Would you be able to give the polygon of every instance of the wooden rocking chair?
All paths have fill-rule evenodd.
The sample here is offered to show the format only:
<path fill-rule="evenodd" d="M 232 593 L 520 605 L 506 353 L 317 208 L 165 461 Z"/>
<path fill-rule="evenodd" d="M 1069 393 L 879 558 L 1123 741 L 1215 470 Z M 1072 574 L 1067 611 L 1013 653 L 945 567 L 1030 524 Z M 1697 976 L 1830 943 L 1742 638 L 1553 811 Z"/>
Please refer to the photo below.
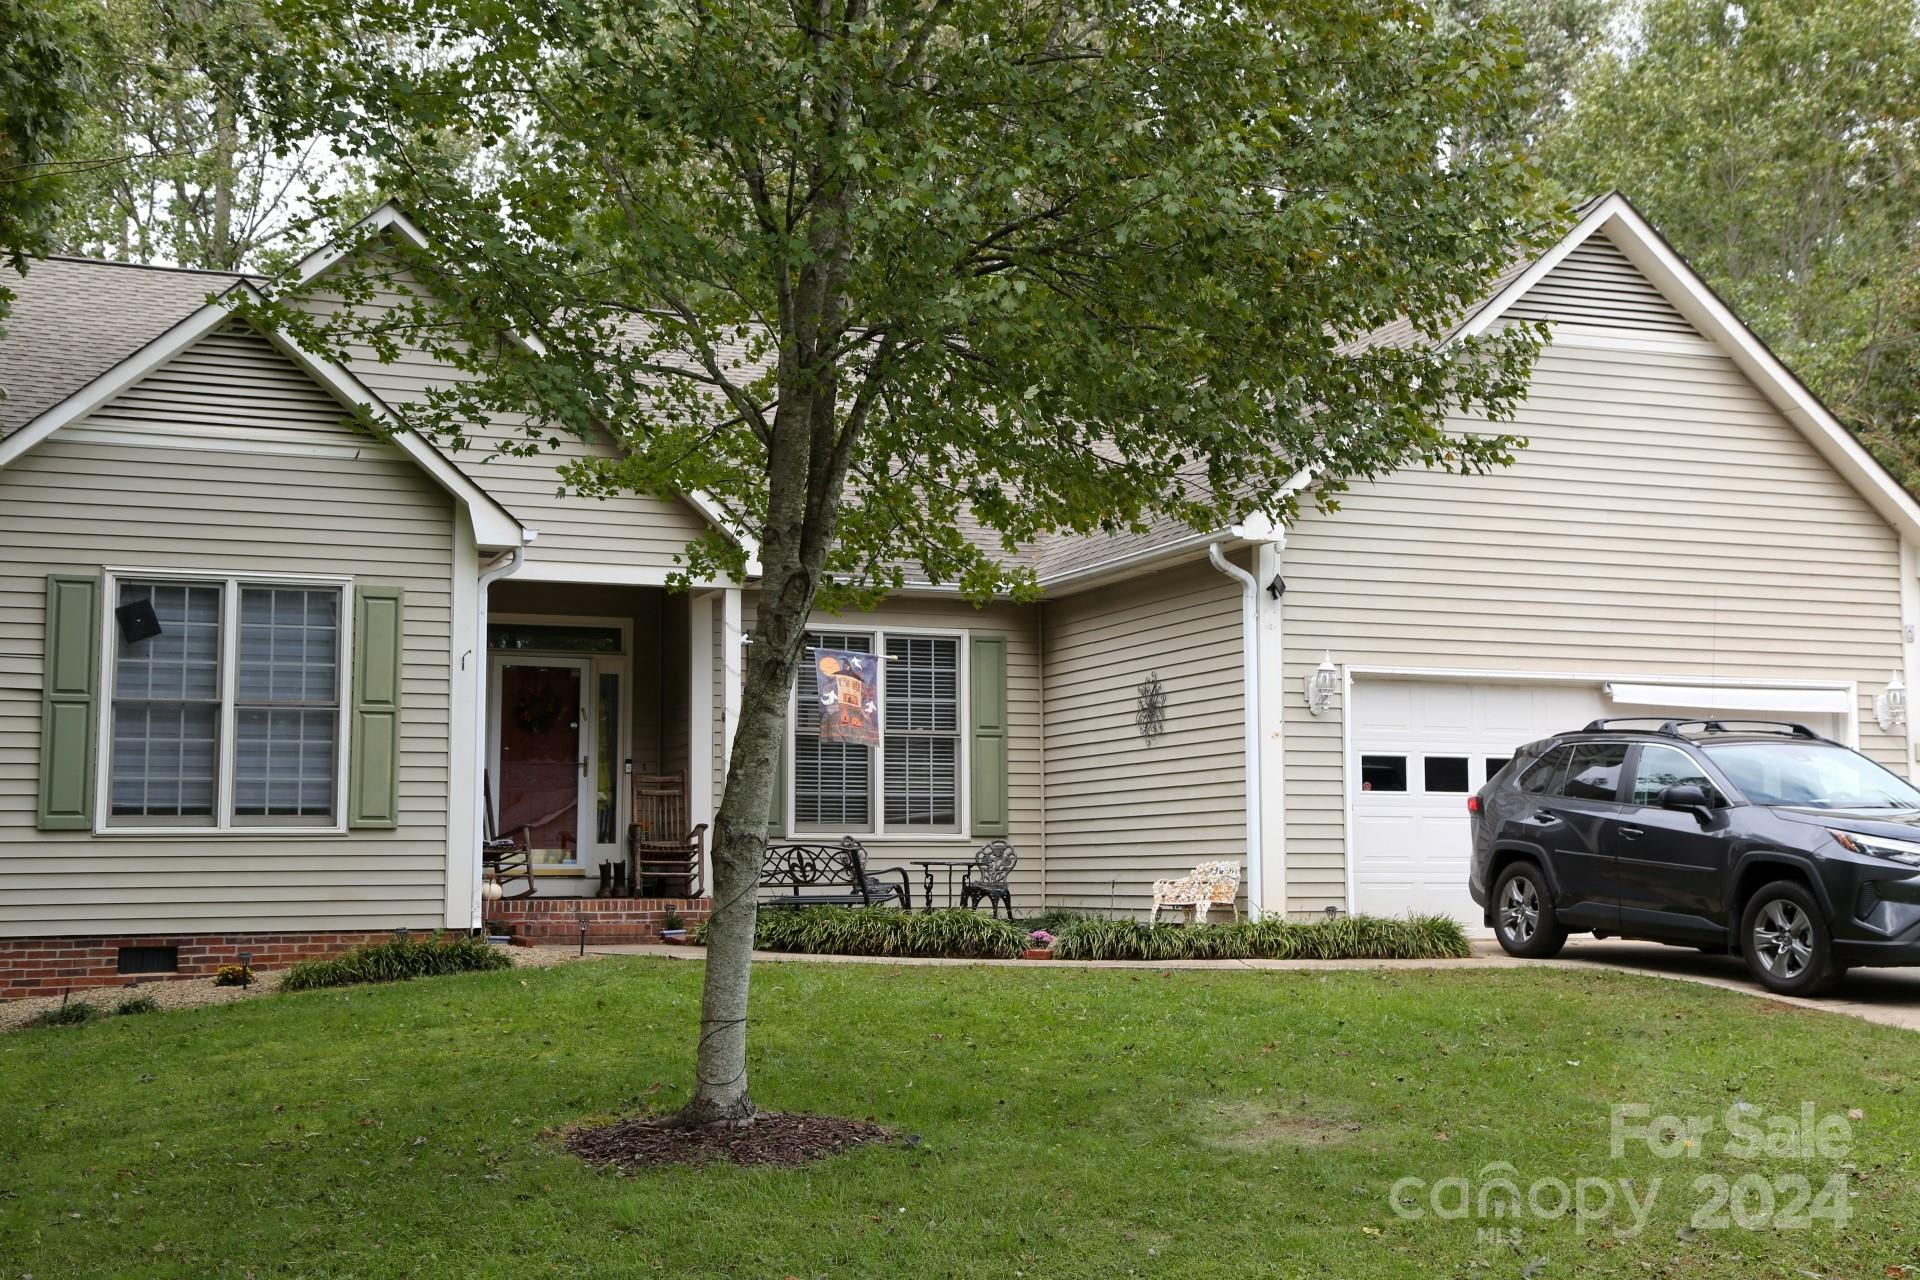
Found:
<path fill-rule="evenodd" d="M 490 790 L 490 778 L 483 772 L 483 812 L 484 834 L 482 849 L 483 874 L 490 873 L 501 885 L 504 896 L 519 898 L 533 896 L 538 892 L 532 869 L 530 842 L 530 828 L 522 828 L 518 835 L 498 836 Z M 507 886 L 513 880 L 524 880 L 526 886 L 518 892 L 508 893 Z"/>
<path fill-rule="evenodd" d="M 647 878 L 680 882 L 683 898 L 701 897 L 706 824 L 690 825 L 685 772 L 670 774 L 635 774 L 632 778 L 632 823 L 628 834 L 634 893 L 645 896 L 644 883 Z"/>

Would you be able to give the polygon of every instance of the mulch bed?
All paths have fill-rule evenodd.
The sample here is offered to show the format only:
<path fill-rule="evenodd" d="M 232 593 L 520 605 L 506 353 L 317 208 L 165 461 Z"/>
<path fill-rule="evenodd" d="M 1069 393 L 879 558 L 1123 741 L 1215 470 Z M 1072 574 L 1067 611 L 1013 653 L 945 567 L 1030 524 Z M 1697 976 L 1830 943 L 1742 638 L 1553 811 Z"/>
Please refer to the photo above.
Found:
<path fill-rule="evenodd" d="M 597 1126 L 576 1128 L 563 1135 L 567 1147 L 588 1163 L 629 1168 L 728 1161 L 743 1166 L 796 1167 L 853 1147 L 891 1141 L 893 1133 L 873 1123 L 837 1117 L 796 1113 L 763 1112 L 744 1128 L 667 1128 L 657 1116 L 632 1117 Z"/>

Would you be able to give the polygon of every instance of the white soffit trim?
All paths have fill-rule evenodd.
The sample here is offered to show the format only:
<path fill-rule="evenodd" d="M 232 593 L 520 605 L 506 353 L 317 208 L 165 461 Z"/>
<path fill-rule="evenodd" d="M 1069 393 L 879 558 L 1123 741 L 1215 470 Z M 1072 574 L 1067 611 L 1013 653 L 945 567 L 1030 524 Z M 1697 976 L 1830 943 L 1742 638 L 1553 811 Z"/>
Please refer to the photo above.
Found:
<path fill-rule="evenodd" d="M 343 367 L 308 353 L 276 331 L 266 331 L 267 339 L 346 407 L 366 410 L 375 420 L 392 429 L 390 439 L 445 490 L 468 507 L 478 544 L 487 547 L 516 547 L 526 540 L 526 532 L 516 519 L 427 442 L 405 426 L 393 411 Z M 94 379 L 0 441 L 0 468 L 7 466 L 60 429 L 86 416 L 230 320 L 235 299 L 263 297 L 253 285 L 239 282 Z"/>
<path fill-rule="evenodd" d="M 1863 446 L 1731 310 L 1620 193 L 1616 192 L 1600 201 L 1566 236 L 1498 294 L 1460 330 L 1459 337 L 1479 336 L 1493 326 L 1513 303 L 1594 233 L 1603 233 L 1698 330 L 1728 357 L 1885 519 L 1908 538 L 1920 535 L 1920 505 L 1873 459 Z"/>
<path fill-rule="evenodd" d="M 633 564 L 622 562 L 599 563 L 530 559 L 522 570 L 515 574 L 516 581 L 564 582 L 578 584 L 645 586 L 665 586 L 677 570 L 676 566 Z M 726 581 L 701 581 L 688 584 L 695 590 L 738 586 Z"/>
<path fill-rule="evenodd" d="M 1614 682 L 1606 685 L 1606 692 L 1614 702 L 1628 705 L 1710 710 L 1716 711 L 1826 713 L 1843 714 L 1850 708 L 1851 696 L 1846 688 L 1806 689 L 1686 685 L 1638 684 Z"/>

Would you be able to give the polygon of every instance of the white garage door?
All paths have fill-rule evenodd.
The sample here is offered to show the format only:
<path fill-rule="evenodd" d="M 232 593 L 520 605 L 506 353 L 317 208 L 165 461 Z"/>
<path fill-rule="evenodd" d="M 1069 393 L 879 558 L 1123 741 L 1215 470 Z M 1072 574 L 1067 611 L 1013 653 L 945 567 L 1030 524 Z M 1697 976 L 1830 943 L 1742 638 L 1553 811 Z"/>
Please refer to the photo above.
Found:
<path fill-rule="evenodd" d="M 1351 876 L 1355 911 L 1377 914 L 1446 913 L 1474 927 L 1482 919 L 1467 890 L 1470 849 L 1466 800 L 1524 744 L 1579 727 L 1596 717 L 1664 714 L 1659 708 L 1614 703 L 1600 685 L 1557 685 L 1529 682 L 1469 682 L 1356 678 L 1352 695 L 1351 759 L 1348 764 L 1352 820 Z M 1795 712 L 1790 716 L 1826 735 L 1842 731 L 1838 715 Z M 1673 707 L 1673 715 L 1700 714 Z"/>

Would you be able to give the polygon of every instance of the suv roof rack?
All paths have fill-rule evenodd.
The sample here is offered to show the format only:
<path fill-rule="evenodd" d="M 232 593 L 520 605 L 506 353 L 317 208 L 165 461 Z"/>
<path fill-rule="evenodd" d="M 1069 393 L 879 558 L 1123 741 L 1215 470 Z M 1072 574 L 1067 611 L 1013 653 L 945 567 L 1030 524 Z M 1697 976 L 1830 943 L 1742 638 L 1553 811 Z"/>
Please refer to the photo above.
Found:
<path fill-rule="evenodd" d="M 1656 726 L 1644 732 L 1665 732 L 1667 726 L 1675 723 L 1666 717 L 1654 716 L 1643 716 L 1639 717 L 1622 717 L 1595 719 L 1585 726 L 1582 732 L 1607 732 L 1612 726 L 1638 723 L 1646 723 Z"/>
<path fill-rule="evenodd" d="M 1661 732 L 1681 736 L 1684 726 L 1699 726 L 1705 733 L 1772 732 L 1792 737 L 1825 742 L 1823 737 L 1802 723 L 1759 719 L 1712 718 L 1694 720 L 1672 720 L 1661 726 Z"/>
<path fill-rule="evenodd" d="M 1606 732 L 1619 725 L 1652 724 L 1655 728 L 1638 730 L 1671 737 L 1685 737 L 1684 729 L 1695 725 L 1704 733 L 1771 732 L 1793 737 L 1819 741 L 1827 741 L 1807 726 L 1796 722 L 1718 717 L 1703 719 L 1667 719 L 1655 716 L 1594 719 L 1584 727 L 1583 732 Z"/>

